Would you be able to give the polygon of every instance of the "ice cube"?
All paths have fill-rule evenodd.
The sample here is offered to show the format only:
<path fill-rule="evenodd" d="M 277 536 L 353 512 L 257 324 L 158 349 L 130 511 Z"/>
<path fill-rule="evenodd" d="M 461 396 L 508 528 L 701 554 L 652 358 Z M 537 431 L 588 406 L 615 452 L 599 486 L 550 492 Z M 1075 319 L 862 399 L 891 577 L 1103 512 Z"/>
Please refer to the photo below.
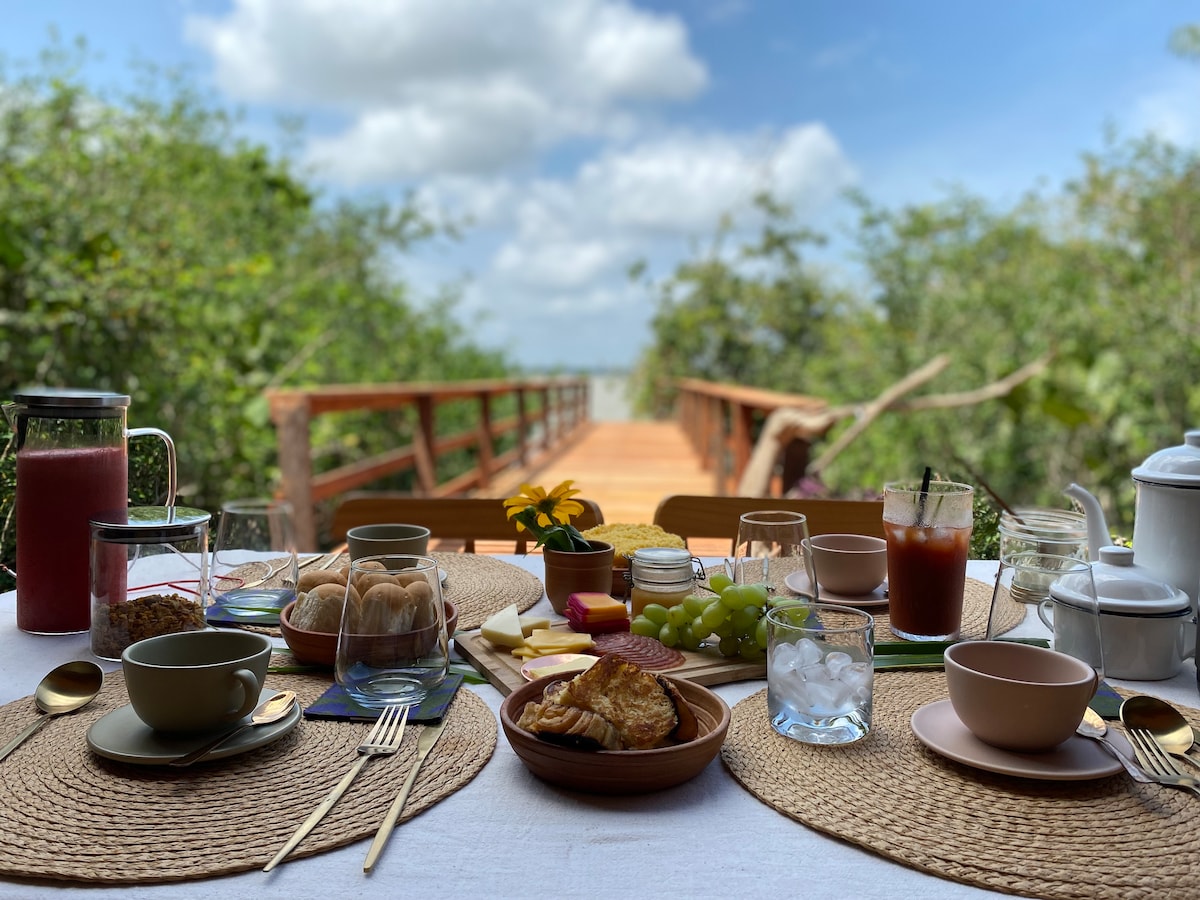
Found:
<path fill-rule="evenodd" d="M 810 681 L 806 681 L 807 704 L 811 713 L 818 716 L 827 716 L 837 712 L 840 704 L 840 693 L 835 686 L 836 683 L 828 681 Z"/>
<path fill-rule="evenodd" d="M 781 677 L 785 676 L 796 668 L 798 654 L 794 645 L 785 643 L 778 643 L 771 649 L 771 667 L 773 674 Z"/>
<path fill-rule="evenodd" d="M 797 667 L 804 667 L 819 663 L 822 657 L 822 652 L 820 647 L 816 642 L 809 638 L 803 638 L 795 644 L 797 655 Z"/>
<path fill-rule="evenodd" d="M 829 672 L 830 678 L 838 678 L 845 668 L 853 663 L 853 658 L 847 653 L 840 651 L 832 651 L 825 659 L 825 664 Z"/>

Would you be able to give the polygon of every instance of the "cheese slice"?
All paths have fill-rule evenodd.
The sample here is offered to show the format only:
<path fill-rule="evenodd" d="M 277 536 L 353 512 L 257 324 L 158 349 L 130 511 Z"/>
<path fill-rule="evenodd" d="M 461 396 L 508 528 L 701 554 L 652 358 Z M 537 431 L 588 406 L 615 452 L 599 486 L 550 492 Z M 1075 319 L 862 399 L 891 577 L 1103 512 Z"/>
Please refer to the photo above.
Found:
<path fill-rule="evenodd" d="M 512 648 L 520 648 L 525 642 L 525 636 L 521 624 L 516 604 L 511 604 L 488 618 L 481 627 L 481 635 L 494 645 Z"/>
<path fill-rule="evenodd" d="M 550 628 L 550 621 L 547 617 L 528 614 L 518 616 L 524 637 L 530 636 L 534 630 Z"/>
<path fill-rule="evenodd" d="M 529 671 L 531 676 L 536 679 L 548 675 L 580 672 L 589 668 L 597 661 L 598 657 L 582 656 L 575 659 L 555 664 L 531 668 Z"/>
<path fill-rule="evenodd" d="M 527 638 L 522 646 L 517 647 L 512 651 L 513 655 L 528 659 L 564 653 L 576 653 L 590 648 L 595 645 L 590 635 L 567 631 L 559 631 L 547 629 L 537 629 Z"/>

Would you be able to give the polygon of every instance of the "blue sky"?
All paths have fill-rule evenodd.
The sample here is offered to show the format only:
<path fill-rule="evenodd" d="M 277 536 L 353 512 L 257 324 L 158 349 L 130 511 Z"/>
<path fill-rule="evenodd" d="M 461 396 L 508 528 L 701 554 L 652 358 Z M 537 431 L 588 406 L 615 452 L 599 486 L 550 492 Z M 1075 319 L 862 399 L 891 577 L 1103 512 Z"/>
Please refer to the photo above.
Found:
<path fill-rule="evenodd" d="M 278 113 L 301 114 L 307 123 L 298 158 L 328 195 L 415 196 L 430 214 L 472 222 L 461 243 L 434 242 L 399 263 L 399 272 L 427 299 L 449 284 L 462 292 L 458 313 L 476 341 L 518 348 L 529 366 L 623 366 L 646 343 L 653 296 L 625 276 L 629 263 L 644 258 L 655 275 L 666 276 L 710 237 L 722 213 L 753 231 L 752 195 L 765 187 L 794 205 L 807 223 L 836 236 L 853 220 L 840 192 L 852 186 L 886 206 L 938 201 L 952 185 L 1003 205 L 1040 186 L 1051 190 L 1079 171 L 1081 153 L 1102 149 L 1106 126 L 1127 137 L 1152 132 L 1188 147 L 1200 143 L 1200 62 L 1172 57 L 1166 43 L 1174 27 L 1200 20 L 1200 7 L 1180 2 L 914 0 L 910 2 L 789 0 L 113 0 L 105 3 L 45 1 L 5 4 L 0 47 L 9 72 L 47 46 L 52 25 L 68 40 L 82 35 L 98 58 L 84 72 L 100 88 L 128 81 L 132 57 L 187 67 L 216 102 L 244 112 L 250 134 L 273 143 Z M 837 241 L 820 262 L 835 274 L 852 272 Z"/>

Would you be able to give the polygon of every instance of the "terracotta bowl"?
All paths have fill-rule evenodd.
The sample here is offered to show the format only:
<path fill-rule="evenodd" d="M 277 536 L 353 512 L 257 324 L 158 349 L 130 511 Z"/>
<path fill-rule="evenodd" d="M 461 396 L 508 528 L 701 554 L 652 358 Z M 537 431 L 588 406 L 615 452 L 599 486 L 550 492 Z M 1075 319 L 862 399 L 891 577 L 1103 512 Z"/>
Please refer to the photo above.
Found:
<path fill-rule="evenodd" d="M 280 627 L 285 642 L 292 651 L 298 662 L 311 665 L 334 666 L 335 662 L 338 635 L 334 633 L 308 631 L 293 627 L 290 622 L 290 616 L 295 605 L 295 600 L 282 610 L 280 617 Z M 457 607 L 448 599 L 445 603 L 445 612 L 448 634 L 452 637 L 457 627 L 458 617 Z"/>
<path fill-rule="evenodd" d="M 614 794 L 637 794 L 660 790 L 680 784 L 698 775 L 719 753 L 730 722 L 730 710 L 721 698 L 705 687 L 680 679 L 671 679 L 694 711 L 699 723 L 699 736 L 693 741 L 661 749 L 618 751 L 591 751 L 572 749 L 547 742 L 517 727 L 516 722 L 527 701 L 540 699 L 547 685 L 562 680 L 561 676 L 548 676 L 522 686 L 507 696 L 500 706 L 500 718 L 505 735 L 516 753 L 534 775 L 552 784 L 584 792 Z"/>
<path fill-rule="evenodd" d="M 869 594 L 882 584 L 887 575 L 886 540 L 872 536 L 852 534 L 822 534 L 806 539 L 812 553 L 816 577 L 820 586 L 831 593 L 851 597 Z"/>

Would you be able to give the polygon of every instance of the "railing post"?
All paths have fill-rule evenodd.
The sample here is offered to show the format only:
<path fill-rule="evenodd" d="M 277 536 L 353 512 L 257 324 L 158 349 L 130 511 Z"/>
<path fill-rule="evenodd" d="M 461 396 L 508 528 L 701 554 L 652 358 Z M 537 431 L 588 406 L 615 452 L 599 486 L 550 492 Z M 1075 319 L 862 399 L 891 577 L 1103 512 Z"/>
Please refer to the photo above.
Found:
<path fill-rule="evenodd" d="M 281 475 L 280 494 L 292 504 L 298 550 L 316 550 L 318 545 L 313 500 L 309 401 L 304 393 L 272 393 L 269 397 L 270 414 L 277 431 L 277 443 Z"/>
<path fill-rule="evenodd" d="M 478 459 L 479 483 L 481 487 L 488 487 L 491 482 L 494 455 L 492 443 L 492 424 L 490 394 L 482 391 L 479 395 L 480 410 L 478 432 Z"/>
<path fill-rule="evenodd" d="M 749 407 L 739 403 L 731 408 L 732 449 L 731 484 L 737 484 L 748 462 L 753 449 L 752 428 L 753 410 Z"/>
<path fill-rule="evenodd" d="M 529 443 L 528 439 L 529 423 L 526 394 L 526 390 L 523 386 L 518 389 L 516 398 L 518 427 L 517 428 L 518 460 L 522 466 L 528 465 L 529 456 Z"/>
<path fill-rule="evenodd" d="M 414 441 L 415 460 L 417 476 L 418 494 L 422 496 L 433 496 L 437 484 L 436 463 L 434 402 L 431 396 L 423 395 L 417 400 L 418 426 Z"/>

